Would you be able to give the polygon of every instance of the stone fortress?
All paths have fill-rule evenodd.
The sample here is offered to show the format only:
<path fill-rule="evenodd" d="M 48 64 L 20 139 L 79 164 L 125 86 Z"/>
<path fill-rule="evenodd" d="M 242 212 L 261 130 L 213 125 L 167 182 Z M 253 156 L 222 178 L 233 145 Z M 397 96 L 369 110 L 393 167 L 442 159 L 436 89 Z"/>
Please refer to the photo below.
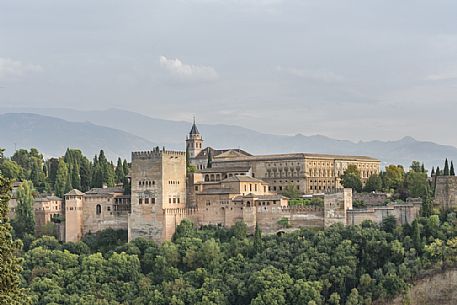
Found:
<path fill-rule="evenodd" d="M 394 215 L 400 224 L 409 223 L 419 214 L 420 205 L 416 202 L 408 202 L 402 205 L 381 206 L 359 209 L 352 209 L 352 190 L 342 188 L 340 177 L 349 165 L 354 164 L 360 171 L 364 182 L 373 174 L 380 173 L 380 161 L 369 157 L 297 153 L 254 156 L 241 149 L 229 149 L 219 150 L 203 146 L 203 139 L 194 121 L 186 142 L 186 152 L 172 151 L 156 148 L 151 151 L 132 153 L 130 173 L 131 195 L 123 195 L 123 188 L 97 188 L 84 193 L 75 189 L 64 195 L 63 199 L 52 197 L 37 199 L 34 204 L 38 230 L 56 217 L 62 220 L 58 226 L 60 239 L 64 241 L 78 241 L 86 234 L 110 228 L 128 230 L 129 241 L 141 236 L 159 242 L 170 240 L 180 222 L 186 218 L 199 227 L 209 225 L 229 227 L 242 220 L 252 232 L 257 224 L 264 233 L 273 234 L 302 227 L 315 228 L 324 228 L 336 223 L 349 224 L 359 224 L 367 219 L 379 222 L 388 215 Z M 292 187 L 306 198 L 314 196 L 323 198 L 323 205 L 289 206 L 288 199 L 280 194 Z"/>

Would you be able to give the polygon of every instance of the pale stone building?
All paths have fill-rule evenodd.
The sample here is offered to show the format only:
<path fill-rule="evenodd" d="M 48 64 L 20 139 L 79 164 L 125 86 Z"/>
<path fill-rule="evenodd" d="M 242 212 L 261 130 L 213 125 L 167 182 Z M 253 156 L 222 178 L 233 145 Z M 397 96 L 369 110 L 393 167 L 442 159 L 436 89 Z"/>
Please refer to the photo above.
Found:
<path fill-rule="evenodd" d="M 43 233 L 43 229 L 47 224 L 52 223 L 59 223 L 63 220 L 65 211 L 64 210 L 64 203 L 63 199 L 55 196 L 48 196 L 44 197 L 34 198 L 33 206 L 35 218 L 35 232 L 39 235 Z M 53 233 L 56 233 L 60 237 L 59 230 Z"/>
<path fill-rule="evenodd" d="M 180 214 L 172 214 L 172 212 L 183 213 L 186 207 L 186 156 L 185 152 L 170 151 L 156 147 L 153 151 L 132 153 L 131 174 L 131 213 L 128 220 L 128 230 L 129 240 L 139 237 L 144 237 L 159 241 L 166 240 L 171 238 L 170 231 L 166 230 L 167 224 L 167 220 L 175 220 L 181 218 Z"/>
<path fill-rule="evenodd" d="M 303 194 L 309 194 L 331 192 L 342 189 L 340 177 L 350 165 L 356 165 L 361 174 L 361 180 L 365 183 L 370 176 L 380 172 L 380 161 L 371 157 L 361 156 L 349 156 L 318 154 L 299 153 L 264 155 L 254 156 L 240 149 L 216 150 L 210 147 L 203 148 L 203 139 L 194 121 L 194 123 L 186 140 L 189 162 L 197 168 L 204 176 L 204 181 L 217 181 L 235 175 L 246 175 L 260 179 L 268 183 L 271 191 L 282 193 L 288 187 L 293 187 Z M 206 168 L 210 160 L 211 168 Z"/>
<path fill-rule="evenodd" d="M 64 195 L 65 201 L 65 218 L 64 222 L 65 226 L 65 241 L 79 241 L 85 234 L 95 233 L 109 228 L 114 229 L 123 229 L 127 230 L 128 226 L 128 215 L 130 211 L 130 196 L 123 194 L 123 188 L 94 188 L 83 194 L 78 190 L 73 190 Z"/>

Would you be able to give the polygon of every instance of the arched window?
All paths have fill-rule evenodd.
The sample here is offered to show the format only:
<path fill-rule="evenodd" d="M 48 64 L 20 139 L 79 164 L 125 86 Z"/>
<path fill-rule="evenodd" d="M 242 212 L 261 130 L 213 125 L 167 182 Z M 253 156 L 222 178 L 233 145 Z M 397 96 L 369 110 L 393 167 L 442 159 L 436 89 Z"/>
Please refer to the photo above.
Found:
<path fill-rule="evenodd" d="M 96 206 L 96 214 L 99 215 L 101 214 L 101 206 L 102 205 L 98 204 Z"/>

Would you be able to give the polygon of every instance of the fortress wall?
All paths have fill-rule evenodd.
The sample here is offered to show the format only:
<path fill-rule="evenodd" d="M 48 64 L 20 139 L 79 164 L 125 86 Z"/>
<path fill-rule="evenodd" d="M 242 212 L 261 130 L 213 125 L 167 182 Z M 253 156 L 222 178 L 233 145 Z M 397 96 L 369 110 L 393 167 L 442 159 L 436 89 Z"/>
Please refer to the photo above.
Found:
<path fill-rule="evenodd" d="M 284 228 L 277 222 L 285 218 L 288 219 L 289 226 L 296 228 L 323 228 L 324 224 L 324 209 L 317 207 L 269 207 L 261 206 L 256 208 L 257 210 L 256 216 L 257 222 L 262 231 L 266 233 L 274 233 Z"/>
<path fill-rule="evenodd" d="M 356 209 L 347 211 L 347 225 L 360 225 L 363 221 L 367 220 L 371 220 L 375 223 L 381 223 L 386 217 L 391 215 L 395 217 L 398 225 L 403 225 L 408 223 L 412 223 L 419 215 L 420 211 L 420 205 L 408 204 L 404 204 L 400 205 L 391 205 L 382 207 L 378 207 L 365 209 Z"/>
<path fill-rule="evenodd" d="M 457 176 L 439 176 L 435 177 L 436 183 L 434 204 L 441 209 L 448 209 L 457 207 Z"/>
<path fill-rule="evenodd" d="M 356 201 L 362 201 L 368 206 L 380 206 L 385 205 L 386 201 L 391 197 L 391 195 L 386 193 L 354 193 L 353 196 L 353 200 Z"/>
<path fill-rule="evenodd" d="M 128 229 L 128 211 L 114 211 L 113 202 L 112 203 L 113 198 L 109 198 L 111 202 L 107 200 L 108 198 L 96 198 L 84 197 L 83 202 L 83 234 L 92 233 L 104 230 L 109 228 L 114 229 Z M 101 213 L 99 214 L 96 213 L 96 207 L 99 203 L 101 207 Z M 108 207 L 111 209 L 108 212 Z"/>

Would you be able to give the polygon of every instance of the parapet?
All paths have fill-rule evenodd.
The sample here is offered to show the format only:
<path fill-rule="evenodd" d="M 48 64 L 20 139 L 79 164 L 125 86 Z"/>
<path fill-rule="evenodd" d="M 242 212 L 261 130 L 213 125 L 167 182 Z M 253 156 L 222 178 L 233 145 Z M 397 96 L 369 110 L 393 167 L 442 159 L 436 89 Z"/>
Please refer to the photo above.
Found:
<path fill-rule="evenodd" d="M 168 209 L 164 209 L 165 214 L 168 215 L 194 215 L 198 213 L 198 209 L 196 208 L 166 208 Z"/>
<path fill-rule="evenodd" d="M 140 160 L 151 159 L 160 158 L 165 155 L 166 156 L 184 156 L 185 158 L 186 152 L 180 151 L 166 150 L 164 146 L 161 150 L 158 146 L 151 151 L 146 151 L 132 152 L 132 161 L 135 160 Z"/>

